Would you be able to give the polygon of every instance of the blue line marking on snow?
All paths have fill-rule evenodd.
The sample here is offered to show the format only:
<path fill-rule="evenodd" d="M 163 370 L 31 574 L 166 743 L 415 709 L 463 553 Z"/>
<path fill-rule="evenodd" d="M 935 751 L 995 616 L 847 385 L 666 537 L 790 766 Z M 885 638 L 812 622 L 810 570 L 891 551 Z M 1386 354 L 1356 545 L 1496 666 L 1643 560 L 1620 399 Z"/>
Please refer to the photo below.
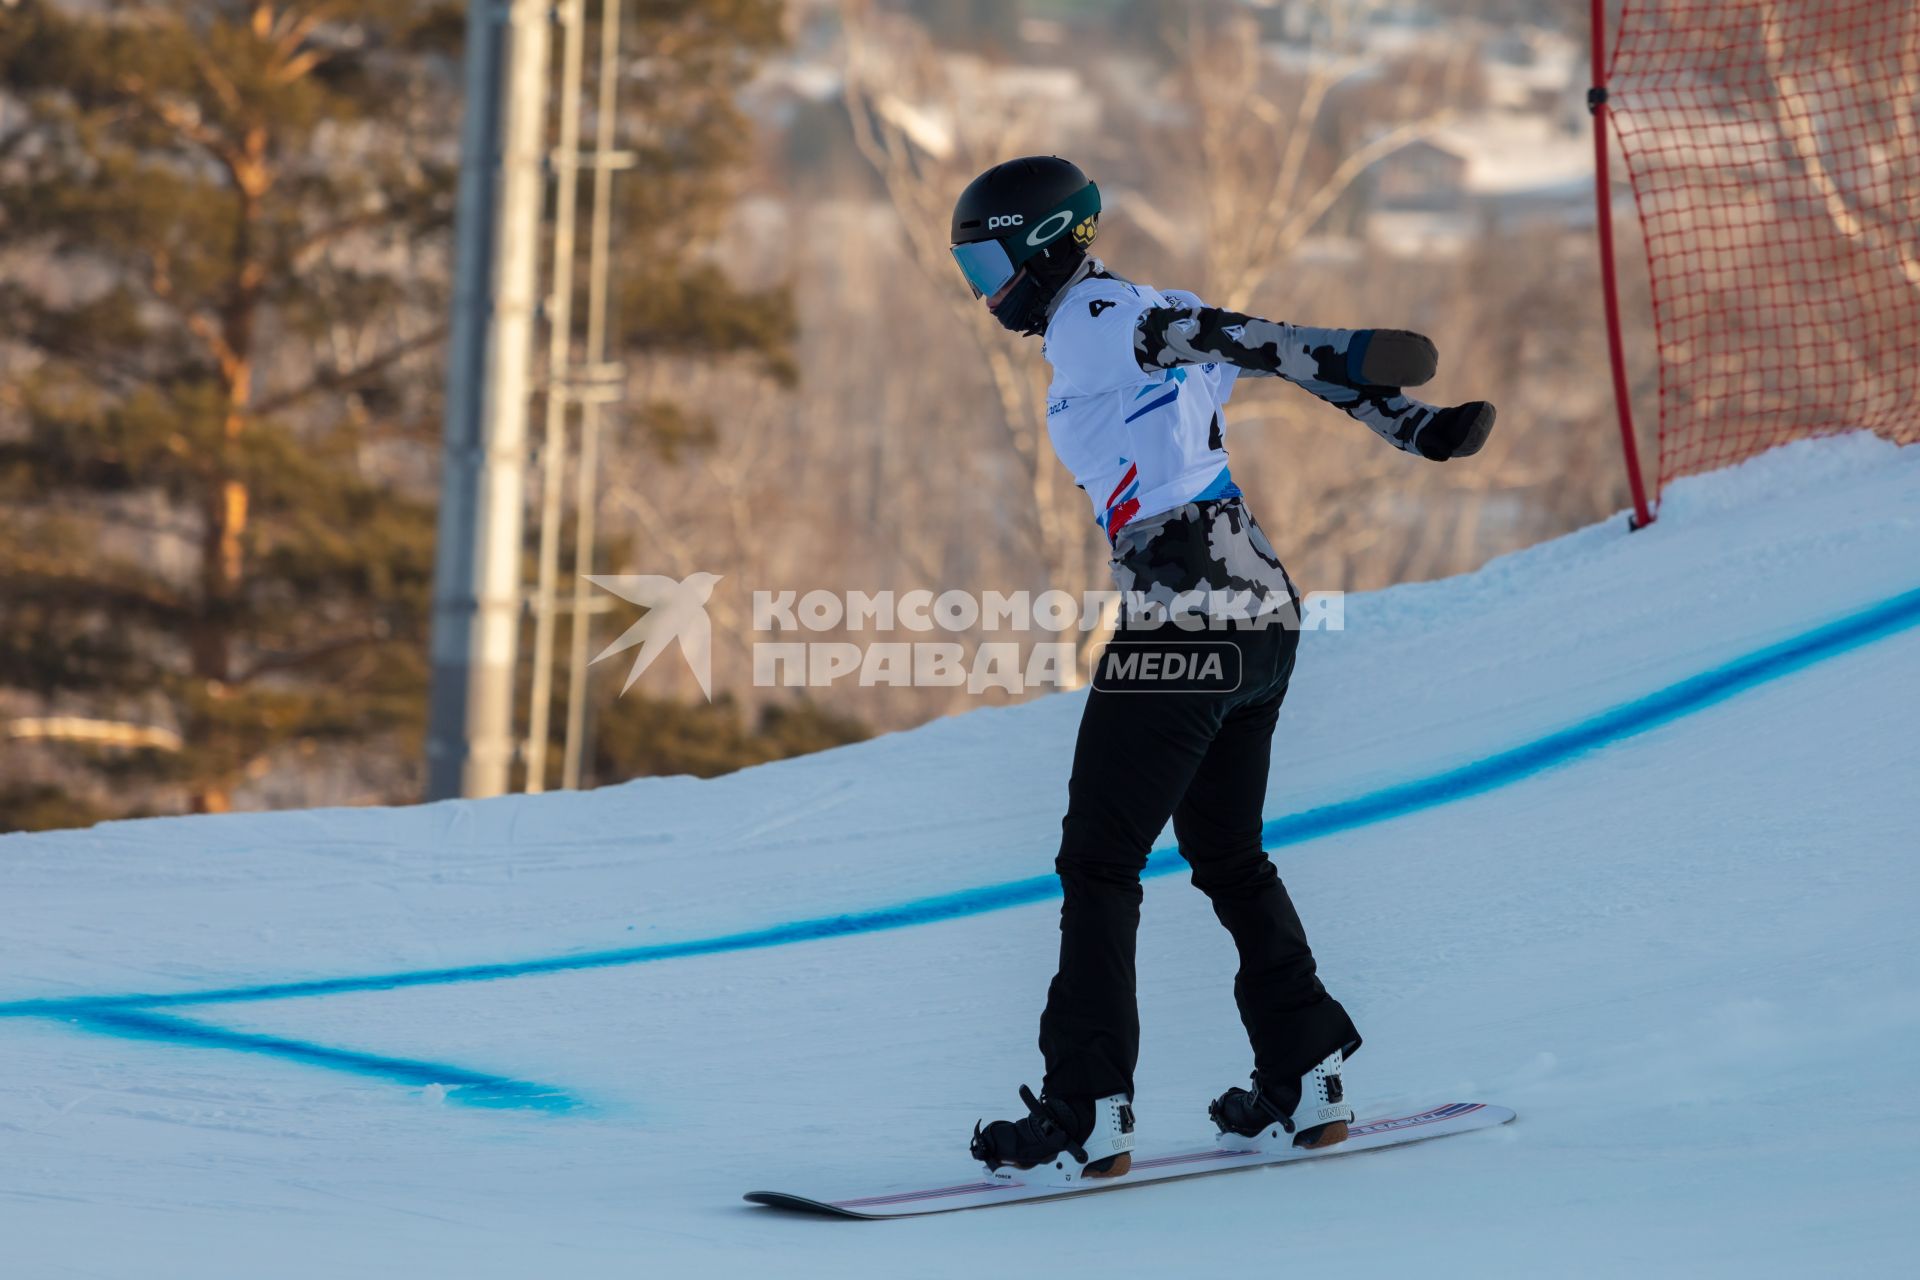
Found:
<path fill-rule="evenodd" d="M 894 906 L 685 941 L 516 962 L 454 967 L 375 976 L 288 982 L 164 995 L 154 994 L 26 1000 L 0 1004 L 0 1016 L 70 1016 L 117 1010 L 163 1008 L 202 1004 L 256 1002 L 454 984 L 647 963 L 662 960 L 733 952 L 932 923 L 1040 902 L 1059 895 L 1058 880 L 1051 874 L 920 899 Z"/>
<path fill-rule="evenodd" d="M 1546 771 L 1588 751 L 1669 723 L 1757 686 L 1920 624 L 1919 588 L 1593 716 L 1568 728 L 1458 768 L 1269 821 L 1262 831 L 1267 848 L 1279 848 L 1403 816 L 1506 786 Z M 904 928 L 979 915 L 1058 898 L 1057 878 L 1049 874 L 917 899 L 887 907 L 791 922 L 698 939 L 529 960 L 357 977 L 272 983 L 183 993 L 35 999 L 0 1003 L 0 1017 L 97 1015 L 104 1012 L 311 997 L 505 979 L 734 952 Z M 1149 857 L 1146 876 L 1169 875 L 1184 866 L 1174 849 L 1158 849 Z"/>
<path fill-rule="evenodd" d="M 582 1103 L 555 1087 L 472 1071 L 461 1067 L 332 1048 L 306 1042 L 232 1030 L 135 1009 L 113 1009 L 71 1015 L 73 1023 L 85 1029 L 124 1038 L 155 1041 L 202 1048 L 216 1048 L 249 1052 L 424 1088 L 435 1084 L 444 1088 L 447 1100 L 475 1107 L 563 1112 L 581 1109 Z"/>
<path fill-rule="evenodd" d="M 1490 791 L 1549 770 L 1587 751 L 1667 724 L 1752 688 L 1920 624 L 1920 590 L 1912 591 L 1830 624 L 1737 659 L 1533 741 L 1456 769 L 1267 822 L 1262 839 L 1269 850 L 1391 819 Z"/>

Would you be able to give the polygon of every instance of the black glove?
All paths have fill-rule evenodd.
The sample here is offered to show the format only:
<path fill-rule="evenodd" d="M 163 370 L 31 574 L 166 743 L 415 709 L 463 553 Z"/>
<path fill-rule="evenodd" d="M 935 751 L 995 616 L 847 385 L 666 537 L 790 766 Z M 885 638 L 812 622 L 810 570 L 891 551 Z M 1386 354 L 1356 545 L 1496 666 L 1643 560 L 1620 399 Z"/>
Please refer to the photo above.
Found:
<path fill-rule="evenodd" d="M 1440 461 L 1474 455 L 1484 446 L 1496 419 L 1496 409 L 1490 402 L 1473 402 L 1464 405 L 1439 410 L 1435 417 L 1418 431 L 1414 442 L 1417 452 L 1430 460 Z"/>
<path fill-rule="evenodd" d="M 1347 349 L 1347 373 L 1355 386 L 1407 387 L 1423 385 L 1434 377 L 1437 369 L 1437 350 L 1433 341 L 1422 334 L 1394 329 L 1358 330 Z"/>

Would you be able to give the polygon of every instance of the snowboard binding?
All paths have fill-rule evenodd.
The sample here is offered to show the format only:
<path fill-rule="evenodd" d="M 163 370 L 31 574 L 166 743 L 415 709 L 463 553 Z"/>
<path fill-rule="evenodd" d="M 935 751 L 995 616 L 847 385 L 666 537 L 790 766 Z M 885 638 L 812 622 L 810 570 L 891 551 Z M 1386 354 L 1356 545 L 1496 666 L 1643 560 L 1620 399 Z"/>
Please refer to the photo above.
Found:
<path fill-rule="evenodd" d="M 1134 1121 L 1129 1095 L 1117 1094 L 1090 1102 L 1039 1097 L 1023 1084 L 1019 1093 L 1030 1114 L 1018 1121 L 977 1122 L 969 1149 L 991 1177 L 1004 1180 L 1040 1181 L 1055 1185 L 1070 1185 L 1084 1180 L 1120 1177 L 1131 1169 Z"/>
<path fill-rule="evenodd" d="M 1314 1150 L 1330 1147 L 1346 1140 L 1355 1114 L 1345 1102 L 1341 1071 L 1343 1056 L 1338 1049 L 1289 1090 L 1263 1080 L 1256 1071 L 1251 1090 L 1234 1087 L 1209 1104 L 1209 1115 L 1216 1125 L 1218 1145 L 1230 1150 L 1272 1152 L 1291 1147 Z"/>

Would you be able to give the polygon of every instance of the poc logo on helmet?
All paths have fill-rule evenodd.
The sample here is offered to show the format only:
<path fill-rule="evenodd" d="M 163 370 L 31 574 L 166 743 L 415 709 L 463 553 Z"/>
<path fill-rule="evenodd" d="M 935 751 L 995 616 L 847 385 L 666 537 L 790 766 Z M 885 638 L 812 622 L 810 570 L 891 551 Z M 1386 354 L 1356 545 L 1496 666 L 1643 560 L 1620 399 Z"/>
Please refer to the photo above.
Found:
<path fill-rule="evenodd" d="M 988 230 L 1000 229 L 1006 227 L 1015 227 L 1023 225 L 1023 215 L 1018 214 L 989 217 L 988 224 Z"/>

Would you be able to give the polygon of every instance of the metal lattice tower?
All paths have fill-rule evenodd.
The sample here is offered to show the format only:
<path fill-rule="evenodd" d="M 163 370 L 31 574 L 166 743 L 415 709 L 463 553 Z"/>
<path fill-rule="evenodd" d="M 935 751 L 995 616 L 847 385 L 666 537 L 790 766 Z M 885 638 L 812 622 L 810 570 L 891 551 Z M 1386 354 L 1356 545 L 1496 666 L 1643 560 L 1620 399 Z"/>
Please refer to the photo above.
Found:
<path fill-rule="evenodd" d="M 571 409 L 580 409 L 574 592 L 564 609 L 573 618 L 564 784 L 578 786 L 584 753 L 588 621 L 594 608 L 582 575 L 591 571 L 600 408 L 621 395 L 622 371 L 607 355 L 612 176 L 634 158 L 615 149 L 621 0 L 602 0 L 594 148 L 581 150 L 587 0 L 470 0 L 465 70 L 468 110 L 463 128 L 441 501 L 434 590 L 427 798 L 498 795 L 510 789 L 515 758 L 523 760 L 528 791 L 543 787 L 559 597 L 560 540 Z M 537 390 L 544 392 L 545 427 L 538 455 L 541 477 L 535 588 L 530 599 L 523 587 L 528 415 Z M 584 340 L 576 359 L 573 320 L 581 172 L 593 173 Z M 514 730 L 520 626 L 529 607 L 535 617 L 527 746 L 518 752 Z M 562 31 L 556 143 L 549 147 L 547 112 L 552 89 L 552 26 Z M 544 312 L 548 340 L 545 377 L 537 389 L 531 372 L 536 328 Z M 540 251 L 550 236 L 553 249 L 545 311 L 537 301 Z M 551 221 L 545 217 L 550 180 L 554 195 Z"/>

